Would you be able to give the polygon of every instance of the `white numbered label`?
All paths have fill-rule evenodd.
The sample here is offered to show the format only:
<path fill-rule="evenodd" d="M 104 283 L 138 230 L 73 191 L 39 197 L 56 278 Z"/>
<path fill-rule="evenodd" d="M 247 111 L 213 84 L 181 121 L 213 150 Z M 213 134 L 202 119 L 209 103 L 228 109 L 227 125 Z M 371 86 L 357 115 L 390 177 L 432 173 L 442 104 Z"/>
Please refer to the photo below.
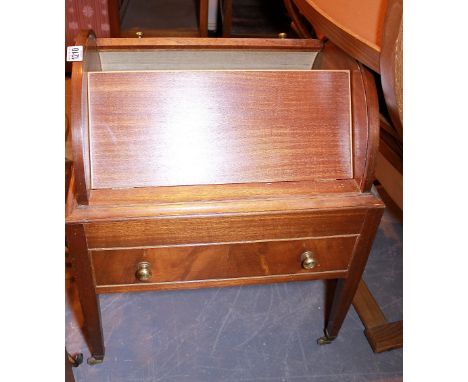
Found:
<path fill-rule="evenodd" d="M 67 61 L 82 61 L 83 59 L 83 46 L 68 46 L 67 49 Z"/>

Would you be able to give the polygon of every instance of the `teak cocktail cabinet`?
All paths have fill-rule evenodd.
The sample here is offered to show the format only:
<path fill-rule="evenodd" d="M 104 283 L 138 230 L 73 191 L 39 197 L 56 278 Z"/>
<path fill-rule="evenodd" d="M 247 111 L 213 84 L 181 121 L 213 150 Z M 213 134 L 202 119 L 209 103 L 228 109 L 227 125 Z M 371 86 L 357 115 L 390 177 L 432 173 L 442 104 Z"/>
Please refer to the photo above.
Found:
<path fill-rule="evenodd" d="M 376 91 L 372 76 L 358 63 L 330 44 L 323 45 L 315 40 L 150 38 L 144 39 L 96 39 L 90 30 L 78 36 L 76 44 L 84 47 L 83 62 L 73 62 L 71 124 L 73 145 L 74 167 L 66 211 L 66 234 L 80 297 L 91 354 L 90 363 L 100 363 L 105 356 L 98 295 L 102 293 L 167 290 L 324 279 L 329 279 L 333 289 L 325 320 L 325 334 L 318 343 L 328 343 L 337 336 L 361 278 L 384 207 L 380 199 L 371 191 L 379 125 Z"/>

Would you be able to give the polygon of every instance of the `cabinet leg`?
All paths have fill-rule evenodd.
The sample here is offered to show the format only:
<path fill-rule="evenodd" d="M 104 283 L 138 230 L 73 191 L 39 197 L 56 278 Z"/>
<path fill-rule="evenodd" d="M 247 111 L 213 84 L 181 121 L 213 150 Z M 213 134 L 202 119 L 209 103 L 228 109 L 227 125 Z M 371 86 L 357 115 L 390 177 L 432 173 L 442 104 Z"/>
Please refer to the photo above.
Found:
<path fill-rule="evenodd" d="M 93 355 L 87 359 L 87 363 L 92 366 L 95 365 L 102 363 L 103 361 L 104 356 L 99 356 Z"/>
<path fill-rule="evenodd" d="M 77 367 L 82 364 L 83 360 L 83 355 L 82 353 L 78 353 L 74 355 L 71 355 L 67 353 L 67 357 L 70 365 L 73 367 Z"/>
<path fill-rule="evenodd" d="M 328 334 L 327 329 L 325 329 L 324 332 L 324 336 L 321 337 L 317 339 L 317 343 L 318 345 L 322 345 L 331 344 L 332 342 L 336 337 L 337 336 L 333 337 Z"/>
<path fill-rule="evenodd" d="M 73 366 L 69 359 L 69 356 L 65 348 L 65 382 L 75 382 L 74 375 L 73 376 L 72 366 Z"/>
<path fill-rule="evenodd" d="M 97 294 L 96 296 L 90 256 L 87 246 L 86 238 L 83 225 L 67 225 L 66 230 L 67 240 L 71 256 L 73 272 L 75 277 L 84 318 L 84 330 L 86 339 L 92 356 L 88 360 L 88 364 L 95 365 L 93 364 L 102 363 L 105 352 L 99 302 Z"/>
<path fill-rule="evenodd" d="M 350 265 L 347 278 L 337 280 L 335 288 L 333 298 L 330 305 L 326 319 L 325 328 L 325 335 L 316 341 L 320 344 L 327 344 L 334 340 L 337 336 L 352 302 L 363 273 L 381 217 L 383 213 L 383 209 L 377 209 L 375 210 L 369 210 L 365 219 L 362 230 L 360 234 L 353 258 Z"/>

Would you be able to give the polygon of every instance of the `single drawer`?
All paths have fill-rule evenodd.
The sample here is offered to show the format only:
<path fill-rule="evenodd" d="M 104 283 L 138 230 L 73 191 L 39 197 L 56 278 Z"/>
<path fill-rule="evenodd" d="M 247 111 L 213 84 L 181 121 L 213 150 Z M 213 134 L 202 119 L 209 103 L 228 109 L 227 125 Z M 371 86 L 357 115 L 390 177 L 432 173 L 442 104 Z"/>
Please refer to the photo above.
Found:
<path fill-rule="evenodd" d="M 293 275 L 322 274 L 326 272 L 346 271 L 352 255 L 357 235 L 309 239 L 302 239 L 283 241 L 170 247 L 91 251 L 97 287 L 101 286 L 170 283 L 182 283 L 186 282 L 228 280 L 269 277 L 283 275 Z M 296 279 L 307 279 L 307 277 L 300 277 Z"/>

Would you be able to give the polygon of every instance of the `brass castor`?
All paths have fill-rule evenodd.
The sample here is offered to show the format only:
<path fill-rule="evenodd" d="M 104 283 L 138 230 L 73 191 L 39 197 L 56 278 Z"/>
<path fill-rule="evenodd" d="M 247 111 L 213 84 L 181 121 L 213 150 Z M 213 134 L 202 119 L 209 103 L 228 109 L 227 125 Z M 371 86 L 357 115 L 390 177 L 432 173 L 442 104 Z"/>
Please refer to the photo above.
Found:
<path fill-rule="evenodd" d="M 83 361 L 83 353 L 78 353 L 74 355 L 68 354 L 68 359 L 73 367 L 78 367 Z"/>
<path fill-rule="evenodd" d="M 323 336 L 317 339 L 317 343 L 318 345 L 322 345 L 331 344 L 333 340 L 333 339 L 326 336 Z"/>
<path fill-rule="evenodd" d="M 327 331 L 326 329 L 324 332 L 325 335 L 317 339 L 317 343 L 318 345 L 322 345 L 331 344 L 332 342 L 336 337 L 337 336 L 330 336 Z"/>
<path fill-rule="evenodd" d="M 92 365 L 91 366 L 103 363 L 104 356 L 92 356 L 87 359 L 87 361 L 88 365 Z"/>

